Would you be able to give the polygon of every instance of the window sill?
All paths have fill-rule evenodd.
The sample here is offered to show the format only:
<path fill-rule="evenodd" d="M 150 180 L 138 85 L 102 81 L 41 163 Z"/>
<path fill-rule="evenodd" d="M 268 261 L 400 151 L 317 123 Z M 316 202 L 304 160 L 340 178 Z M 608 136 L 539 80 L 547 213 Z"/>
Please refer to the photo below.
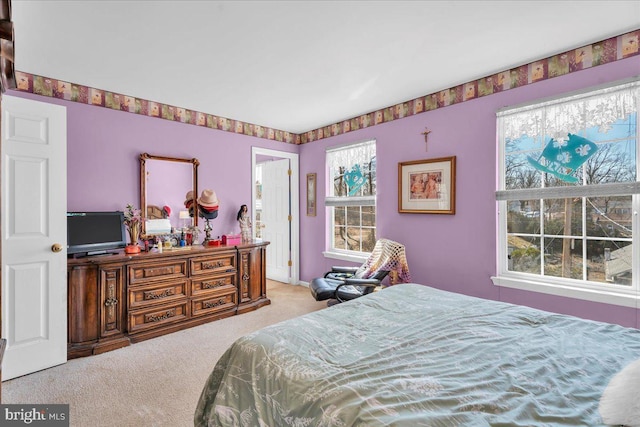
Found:
<path fill-rule="evenodd" d="M 491 276 L 494 285 L 504 287 L 542 293 L 571 298 L 589 301 L 626 307 L 637 308 L 639 297 L 634 291 L 624 289 L 614 290 L 579 288 L 558 283 L 552 283 L 533 280 L 519 277 L 499 276 Z"/>
<path fill-rule="evenodd" d="M 363 264 L 367 259 L 370 254 L 365 254 L 361 255 L 341 253 L 337 252 L 325 251 L 323 254 L 325 258 L 329 258 L 334 259 Z"/>

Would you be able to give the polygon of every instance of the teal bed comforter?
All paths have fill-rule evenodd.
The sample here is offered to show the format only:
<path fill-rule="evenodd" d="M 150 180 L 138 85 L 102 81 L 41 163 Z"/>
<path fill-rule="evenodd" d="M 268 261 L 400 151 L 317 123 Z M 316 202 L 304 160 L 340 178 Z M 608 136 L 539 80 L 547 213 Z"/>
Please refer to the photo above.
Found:
<path fill-rule="evenodd" d="M 238 339 L 220 359 L 206 382 L 195 412 L 195 426 L 294 426 L 298 427 L 387 426 L 603 426 L 598 411 L 599 399 L 609 380 L 626 365 L 640 356 L 640 330 L 631 329 L 448 292 L 417 284 L 403 284 L 348 302 L 268 327 Z"/>

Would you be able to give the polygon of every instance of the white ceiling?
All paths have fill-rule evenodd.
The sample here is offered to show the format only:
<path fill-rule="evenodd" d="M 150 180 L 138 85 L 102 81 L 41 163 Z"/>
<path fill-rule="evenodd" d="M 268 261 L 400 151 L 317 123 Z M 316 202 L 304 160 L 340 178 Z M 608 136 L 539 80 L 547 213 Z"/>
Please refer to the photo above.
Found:
<path fill-rule="evenodd" d="M 301 133 L 454 86 L 640 28 L 640 1 L 230 1 L 112 1 L 12 0 L 12 17 L 15 27 L 17 70 L 287 131 Z"/>

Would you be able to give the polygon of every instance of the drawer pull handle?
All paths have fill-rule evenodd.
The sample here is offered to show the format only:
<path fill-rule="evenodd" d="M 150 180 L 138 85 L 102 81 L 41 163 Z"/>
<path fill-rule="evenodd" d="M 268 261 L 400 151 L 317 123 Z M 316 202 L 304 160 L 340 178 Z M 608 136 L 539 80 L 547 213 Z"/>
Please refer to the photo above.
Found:
<path fill-rule="evenodd" d="M 217 280 L 219 281 L 211 282 L 202 282 L 202 288 L 205 289 L 211 289 L 219 287 L 224 285 L 225 284 L 225 280 Z"/>
<path fill-rule="evenodd" d="M 117 304 L 118 302 L 118 300 L 116 298 L 110 297 L 109 298 L 105 300 L 104 305 L 107 307 L 109 307 Z"/>
<path fill-rule="evenodd" d="M 217 301 L 209 301 L 203 302 L 203 308 L 212 308 L 220 306 L 226 304 L 226 300 L 222 298 Z"/>
<path fill-rule="evenodd" d="M 144 300 L 149 300 L 160 299 L 175 295 L 175 293 L 174 289 L 167 289 L 161 292 L 148 291 L 144 292 Z"/>
<path fill-rule="evenodd" d="M 203 269 L 213 269 L 218 268 L 224 266 L 224 262 L 222 261 L 218 261 L 214 262 L 202 262 L 202 264 L 201 264 Z"/>
<path fill-rule="evenodd" d="M 160 315 L 153 314 L 149 315 L 146 316 L 146 321 L 149 322 L 158 322 L 175 316 L 176 314 L 176 310 L 174 309 L 170 309 L 172 310 L 167 310 L 164 314 Z"/>

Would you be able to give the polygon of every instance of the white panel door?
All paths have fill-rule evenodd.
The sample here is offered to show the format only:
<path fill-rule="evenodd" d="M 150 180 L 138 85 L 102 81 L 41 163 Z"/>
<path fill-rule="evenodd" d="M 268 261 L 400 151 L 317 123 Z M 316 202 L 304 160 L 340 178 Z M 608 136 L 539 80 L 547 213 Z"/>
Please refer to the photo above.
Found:
<path fill-rule="evenodd" d="M 2 312 L 2 337 L 8 340 L 2 368 L 2 380 L 10 379 L 66 362 L 67 358 L 66 215 L 66 111 L 65 107 L 5 95 L 1 102 L 2 116 L 1 128 L 2 135 L 1 162 L 2 184 L 1 192 Z"/>
<path fill-rule="evenodd" d="M 289 262 L 290 256 L 290 224 L 289 220 L 290 210 L 289 193 L 290 195 L 289 159 L 284 159 L 262 163 L 262 207 L 261 220 L 263 227 L 262 234 L 263 240 L 271 242 L 266 252 L 266 272 L 267 278 L 283 282 L 289 282 L 290 272 Z"/>

